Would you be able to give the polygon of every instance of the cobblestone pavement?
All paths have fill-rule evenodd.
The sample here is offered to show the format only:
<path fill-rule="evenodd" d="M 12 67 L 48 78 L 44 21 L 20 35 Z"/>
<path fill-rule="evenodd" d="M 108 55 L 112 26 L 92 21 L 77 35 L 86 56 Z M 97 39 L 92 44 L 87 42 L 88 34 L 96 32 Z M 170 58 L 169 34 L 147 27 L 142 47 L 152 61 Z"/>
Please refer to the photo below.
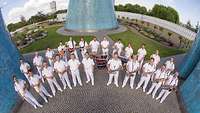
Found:
<path fill-rule="evenodd" d="M 35 92 L 36 91 L 32 91 L 34 95 L 39 101 L 39 102 L 44 104 L 44 107 L 42 108 L 35 109 L 30 106 L 27 102 L 24 102 L 18 112 L 19 113 L 181 113 L 179 109 L 179 105 L 178 104 L 176 95 L 174 92 L 171 94 L 169 96 L 163 104 L 159 104 L 159 102 L 154 99 L 152 99 L 150 95 L 145 95 L 147 94 L 143 93 L 141 89 L 135 90 L 134 88 L 132 91 L 128 85 L 124 88 L 119 87 L 119 88 L 115 87 L 113 84 L 109 86 L 106 86 L 107 81 L 108 79 L 108 75 L 105 69 L 103 70 L 95 70 L 95 86 L 90 85 L 92 84 L 87 84 L 85 83 L 86 79 L 86 77 L 82 67 L 80 67 L 82 82 L 84 82 L 83 87 L 79 86 L 71 90 L 69 89 L 64 90 L 62 93 L 58 91 L 55 97 L 49 99 L 49 103 L 46 104 Z M 120 86 L 122 85 L 122 81 L 124 77 L 123 70 L 120 74 L 119 81 Z M 139 76 L 137 76 L 135 85 L 137 82 L 138 84 Z M 50 89 L 48 85 L 46 84 L 47 89 L 49 90 Z M 179 55 L 179 60 L 183 56 Z M 69 74 L 70 78 L 71 80 L 71 74 L 70 76 Z"/>

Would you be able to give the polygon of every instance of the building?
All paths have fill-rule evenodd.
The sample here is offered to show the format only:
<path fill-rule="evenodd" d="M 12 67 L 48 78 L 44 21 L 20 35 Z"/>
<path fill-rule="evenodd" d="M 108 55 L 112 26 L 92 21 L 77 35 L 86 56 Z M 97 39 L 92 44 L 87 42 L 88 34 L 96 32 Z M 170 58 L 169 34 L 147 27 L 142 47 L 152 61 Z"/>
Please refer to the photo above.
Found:
<path fill-rule="evenodd" d="M 56 1 L 52 1 L 51 3 L 50 1 L 50 5 L 51 13 L 55 13 L 57 10 Z"/>

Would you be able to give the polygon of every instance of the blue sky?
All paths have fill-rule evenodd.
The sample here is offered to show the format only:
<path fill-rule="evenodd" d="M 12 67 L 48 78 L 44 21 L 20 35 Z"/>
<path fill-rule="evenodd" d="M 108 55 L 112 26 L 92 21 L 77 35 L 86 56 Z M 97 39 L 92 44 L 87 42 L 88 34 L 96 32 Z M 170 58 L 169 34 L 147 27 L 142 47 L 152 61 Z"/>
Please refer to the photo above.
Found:
<path fill-rule="evenodd" d="M 193 25 L 196 25 L 197 21 L 200 21 L 200 0 L 115 0 L 115 3 L 118 4 L 127 4 L 125 3 L 139 4 L 145 6 L 149 9 L 151 9 L 157 2 L 157 4 L 161 4 L 175 8 L 179 13 L 181 22 L 186 23 L 189 19 Z M 7 24 L 11 22 L 15 22 L 19 21 L 20 16 L 22 15 L 28 18 L 32 15 L 36 14 L 38 11 L 42 11 L 45 13 L 50 11 L 49 6 L 49 2 L 54 0 L 1 0 L 0 1 L 0 6 L 5 2 L 8 4 L 2 7 L 4 8 L 2 10 L 4 18 Z M 69 0 L 55 0 L 57 3 L 58 9 L 62 9 L 66 8 Z"/>

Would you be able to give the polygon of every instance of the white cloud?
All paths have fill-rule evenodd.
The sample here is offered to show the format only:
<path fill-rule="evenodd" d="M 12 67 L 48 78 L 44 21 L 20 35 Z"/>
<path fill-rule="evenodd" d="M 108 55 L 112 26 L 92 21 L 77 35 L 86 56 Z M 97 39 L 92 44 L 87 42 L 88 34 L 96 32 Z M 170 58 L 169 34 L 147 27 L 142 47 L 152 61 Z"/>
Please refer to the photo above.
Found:
<path fill-rule="evenodd" d="M 35 14 L 39 11 L 43 11 L 41 12 L 46 13 L 50 12 L 50 5 L 49 3 L 54 0 L 28 0 L 27 1 L 22 7 L 15 7 L 10 10 L 8 14 L 8 19 L 7 17 L 6 23 L 16 22 L 20 20 L 20 16 L 22 15 L 26 18 L 30 18 L 31 16 Z M 57 2 L 57 7 L 58 11 L 60 9 L 66 9 L 68 2 L 68 0 L 56 0 L 55 1 Z"/>

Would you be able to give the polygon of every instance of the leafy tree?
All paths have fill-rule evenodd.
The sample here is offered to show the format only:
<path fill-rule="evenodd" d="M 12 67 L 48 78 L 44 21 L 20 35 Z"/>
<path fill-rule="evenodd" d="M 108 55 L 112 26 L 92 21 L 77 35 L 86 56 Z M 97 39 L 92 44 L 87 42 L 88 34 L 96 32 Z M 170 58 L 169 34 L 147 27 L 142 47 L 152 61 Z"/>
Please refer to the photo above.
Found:
<path fill-rule="evenodd" d="M 169 21 L 174 23 L 179 24 L 179 15 L 177 11 L 171 7 L 168 7 L 161 5 L 156 4 L 153 8 L 150 13 L 150 15 L 155 17 Z"/>

